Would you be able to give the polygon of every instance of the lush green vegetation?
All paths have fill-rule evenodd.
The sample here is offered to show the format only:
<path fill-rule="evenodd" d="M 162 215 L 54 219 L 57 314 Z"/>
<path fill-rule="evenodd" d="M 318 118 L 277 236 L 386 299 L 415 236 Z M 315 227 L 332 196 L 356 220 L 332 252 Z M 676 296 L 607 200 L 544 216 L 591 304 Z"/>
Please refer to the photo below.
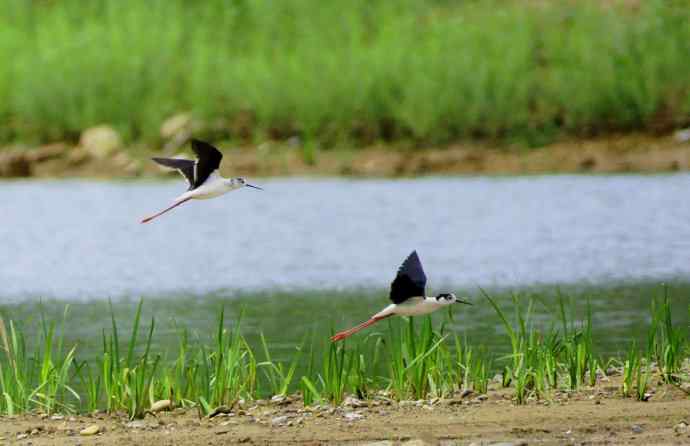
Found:
<path fill-rule="evenodd" d="M 545 2 L 445 0 L 305 0 L 275 1 L 93 0 L 32 1 L 6 0 L 0 10 L 0 127 L 0 142 L 74 140 L 84 128 L 103 123 L 115 125 L 129 141 L 157 143 L 160 123 L 175 113 L 190 111 L 208 123 L 203 135 L 212 139 L 243 137 L 255 141 L 301 135 L 309 147 L 326 147 L 343 142 L 370 143 L 381 139 L 436 143 L 471 137 L 509 138 L 537 144 L 564 132 L 574 134 L 645 128 L 666 129 L 690 122 L 690 8 L 685 0 L 646 0 L 631 8 L 629 2 L 601 1 Z"/>
<path fill-rule="evenodd" d="M 484 394 L 494 373 L 501 370 L 502 385 L 513 389 L 515 403 L 522 404 L 533 398 L 546 398 L 556 389 L 576 390 L 582 386 L 594 385 L 610 366 L 618 365 L 623 374 L 621 395 L 645 400 L 652 372 L 671 385 L 678 385 L 690 379 L 682 361 L 690 355 L 687 327 L 675 326 L 672 320 L 673 311 L 667 295 L 652 302 L 646 349 L 640 350 L 633 339 L 626 358 L 604 360 L 594 349 L 591 309 L 583 321 L 576 320 L 561 298 L 560 316 L 551 321 L 551 325 L 537 324 L 532 318 L 533 299 L 523 303 L 516 295 L 513 321 L 489 294 L 483 294 L 502 321 L 511 347 L 508 355 L 489 354 L 480 347 L 470 345 L 457 334 L 446 332 L 445 323 L 434 329 L 430 318 L 413 319 L 394 318 L 380 331 L 372 330 L 343 343 L 331 344 L 324 335 L 307 337 L 287 361 L 274 361 L 263 335 L 260 349 L 252 348 L 241 333 L 241 318 L 231 328 L 226 325 L 223 309 L 219 314 L 215 332 L 208 341 L 197 339 L 184 329 L 180 329 L 178 348 L 170 355 L 154 352 L 151 346 L 156 326 L 154 318 L 147 327 L 141 322 L 142 302 L 137 306 L 132 331 L 124 340 L 113 316 L 111 329 L 103 331 L 101 352 L 93 359 L 81 360 L 77 346 L 66 346 L 63 338 L 64 326 L 58 331 L 55 323 L 41 318 L 39 342 L 28 342 L 29 329 L 12 320 L 0 322 L 0 414 L 14 414 L 28 411 L 53 412 L 72 412 L 92 410 L 125 411 L 132 417 L 143 416 L 155 400 L 170 399 L 177 406 L 196 407 L 206 414 L 221 406 L 231 406 L 240 399 L 253 399 L 299 391 L 306 405 L 321 403 L 340 404 L 348 394 L 363 399 L 374 398 L 382 389 L 396 399 L 423 399 L 449 396 L 468 388 Z M 299 363 L 307 364 L 301 377 L 296 372 Z M 66 309 L 62 322 L 69 316 Z"/>

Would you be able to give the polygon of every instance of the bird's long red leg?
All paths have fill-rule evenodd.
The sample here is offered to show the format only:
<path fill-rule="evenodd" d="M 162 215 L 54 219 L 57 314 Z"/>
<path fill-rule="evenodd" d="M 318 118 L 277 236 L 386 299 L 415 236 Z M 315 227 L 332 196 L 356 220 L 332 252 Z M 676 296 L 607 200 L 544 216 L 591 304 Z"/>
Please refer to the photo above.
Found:
<path fill-rule="evenodd" d="M 143 219 L 140 223 L 144 224 L 167 212 L 180 205 L 191 199 L 191 197 L 189 197 L 175 203 L 169 207 L 155 214 L 150 216 Z"/>
<path fill-rule="evenodd" d="M 367 321 L 352 328 L 337 333 L 330 338 L 331 342 L 336 342 L 344 339 L 356 333 L 361 330 L 370 326 L 377 322 L 393 315 L 391 314 L 379 317 L 373 317 Z"/>

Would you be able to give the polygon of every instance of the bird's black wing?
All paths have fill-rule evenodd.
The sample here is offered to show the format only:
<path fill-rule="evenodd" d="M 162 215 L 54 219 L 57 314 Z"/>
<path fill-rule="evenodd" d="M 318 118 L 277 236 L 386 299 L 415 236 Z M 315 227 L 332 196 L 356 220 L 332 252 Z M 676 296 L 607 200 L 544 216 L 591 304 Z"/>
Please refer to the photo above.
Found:
<path fill-rule="evenodd" d="M 399 304 L 412 297 L 424 296 L 427 279 L 416 251 L 413 251 L 402 264 L 398 271 L 396 276 L 391 285 L 390 296 L 391 301 L 395 304 Z"/>
<path fill-rule="evenodd" d="M 183 176 L 186 180 L 189 186 L 189 190 L 193 188 L 192 186 L 194 182 L 194 169 L 195 161 L 183 159 L 159 158 L 155 157 L 151 159 L 161 165 L 178 170 Z"/>
<path fill-rule="evenodd" d="M 192 149 L 197 156 L 194 172 L 194 180 L 192 183 L 192 188 L 196 188 L 202 185 L 207 180 L 211 173 L 219 168 L 222 158 L 222 153 L 213 146 L 200 140 L 192 139 L 191 142 Z"/>

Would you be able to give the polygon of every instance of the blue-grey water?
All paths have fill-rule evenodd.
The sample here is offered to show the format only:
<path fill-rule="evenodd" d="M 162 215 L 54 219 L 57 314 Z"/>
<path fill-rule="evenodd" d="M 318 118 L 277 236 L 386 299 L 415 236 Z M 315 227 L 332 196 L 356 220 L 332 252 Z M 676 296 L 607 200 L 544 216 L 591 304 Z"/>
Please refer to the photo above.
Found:
<path fill-rule="evenodd" d="M 554 176 L 506 178 L 432 178 L 409 180 L 276 179 L 260 181 L 266 192 L 244 189 L 213 200 L 188 203 L 145 226 L 138 223 L 141 217 L 166 205 L 181 191 L 180 182 L 124 182 L 46 181 L 8 182 L 0 183 L 1 300 L 31 297 L 79 299 L 195 293 L 223 290 L 322 289 L 387 286 L 400 262 L 413 248 L 419 251 L 433 288 L 445 285 L 514 287 L 544 283 L 602 283 L 625 280 L 648 280 L 690 277 L 690 174 L 645 176 Z"/>

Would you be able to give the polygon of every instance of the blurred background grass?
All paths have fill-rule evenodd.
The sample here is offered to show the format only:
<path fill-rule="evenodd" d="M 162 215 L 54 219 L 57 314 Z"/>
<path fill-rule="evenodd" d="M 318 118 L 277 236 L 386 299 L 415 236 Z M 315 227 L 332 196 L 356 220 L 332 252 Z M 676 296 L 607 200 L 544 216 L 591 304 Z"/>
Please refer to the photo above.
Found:
<path fill-rule="evenodd" d="M 690 123 L 690 1 L 648 0 L 637 2 L 569 1 L 351 0 L 229 1 L 137 0 L 5 0 L 0 11 L 0 124 L 0 142 L 45 143 L 55 141 L 77 141 L 81 130 L 104 123 L 114 126 L 128 142 L 160 143 L 159 127 L 166 118 L 185 111 L 208 123 L 202 136 L 252 142 L 296 136 L 322 147 L 409 140 L 417 144 L 441 144 L 462 139 L 516 140 L 531 145 L 541 145 L 561 135 L 588 136 L 604 132 L 636 130 L 663 132 Z"/>

